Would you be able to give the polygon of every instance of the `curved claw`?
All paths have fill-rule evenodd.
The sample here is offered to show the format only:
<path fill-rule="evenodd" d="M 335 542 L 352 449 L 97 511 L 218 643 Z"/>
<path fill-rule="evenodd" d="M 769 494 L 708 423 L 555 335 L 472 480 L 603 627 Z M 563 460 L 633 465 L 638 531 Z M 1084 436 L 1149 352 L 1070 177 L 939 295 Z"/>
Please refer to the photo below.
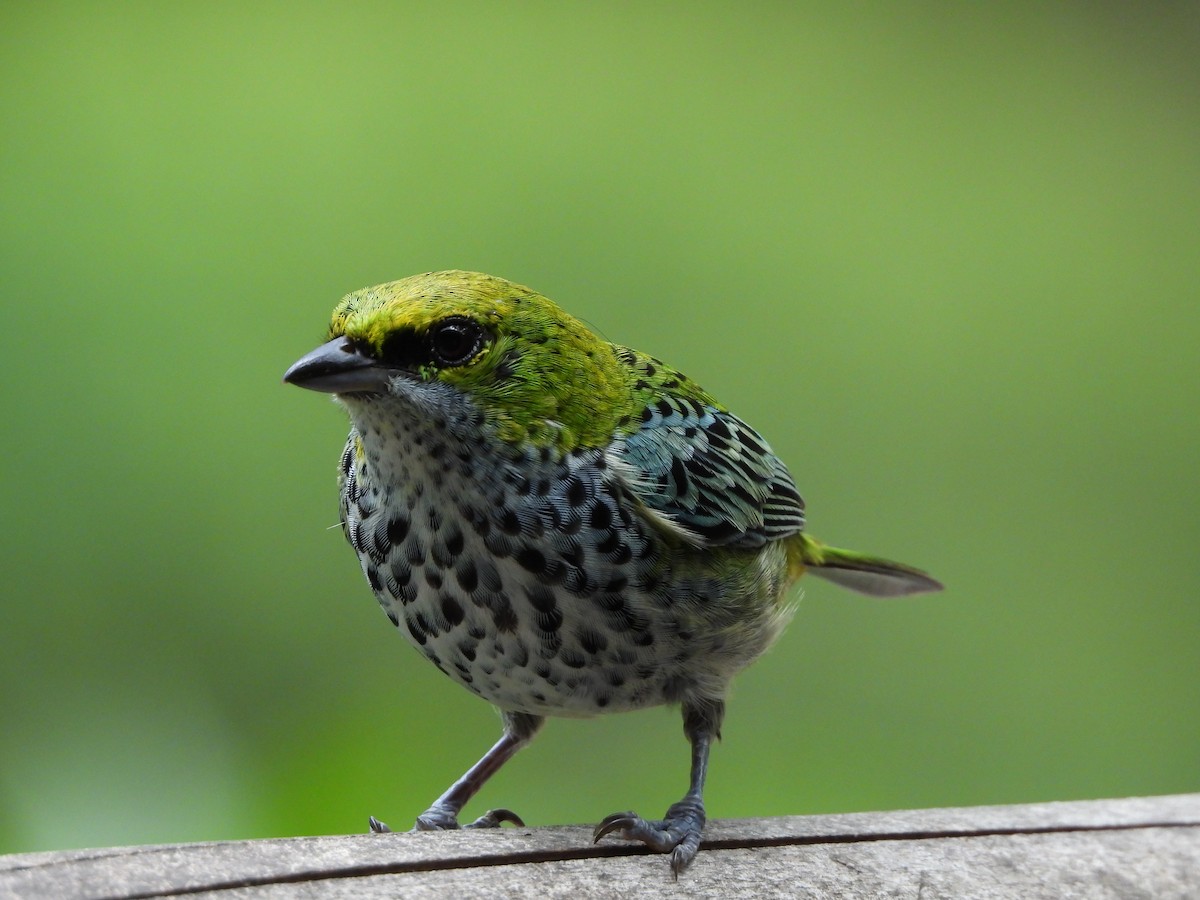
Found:
<path fill-rule="evenodd" d="M 670 853 L 670 863 L 673 874 L 677 877 L 694 859 L 700 847 L 702 831 L 705 823 L 705 814 L 702 802 L 688 798 L 670 807 L 663 821 L 648 821 L 632 812 L 617 813 L 607 817 L 598 824 L 593 835 L 594 843 L 609 834 L 616 832 L 625 840 L 638 841 L 657 852 Z"/>
<path fill-rule="evenodd" d="M 470 824 L 463 826 L 465 828 L 499 828 L 503 822 L 508 822 L 520 827 L 524 827 L 526 823 L 514 812 L 506 808 L 490 810 Z"/>
<path fill-rule="evenodd" d="M 609 834 L 619 830 L 624 831 L 642 820 L 632 810 L 627 812 L 615 813 L 604 818 L 595 828 L 593 834 L 593 842 L 598 843 L 600 839 Z"/>
<path fill-rule="evenodd" d="M 380 834 L 385 833 L 390 833 L 391 831 L 390 827 L 385 823 L 373 816 L 369 816 L 369 829 L 370 833 Z"/>
<path fill-rule="evenodd" d="M 455 814 L 446 809 L 434 806 L 420 815 L 415 822 L 413 831 L 432 831 L 489 828 L 496 828 L 506 821 L 523 828 L 526 823 L 512 810 L 504 808 L 490 810 L 471 823 L 460 825 Z"/>
<path fill-rule="evenodd" d="M 687 832 L 671 852 L 670 859 L 670 865 L 673 875 L 677 880 L 680 873 L 690 865 L 697 855 L 700 845 L 700 831 Z"/>
<path fill-rule="evenodd" d="M 665 853 L 674 850 L 684 837 L 684 831 L 673 827 L 671 822 L 650 822 L 632 813 L 620 813 L 608 817 L 600 823 L 594 834 L 594 842 L 609 833 L 620 831 L 620 837 L 626 840 L 642 842 L 656 852 Z"/>

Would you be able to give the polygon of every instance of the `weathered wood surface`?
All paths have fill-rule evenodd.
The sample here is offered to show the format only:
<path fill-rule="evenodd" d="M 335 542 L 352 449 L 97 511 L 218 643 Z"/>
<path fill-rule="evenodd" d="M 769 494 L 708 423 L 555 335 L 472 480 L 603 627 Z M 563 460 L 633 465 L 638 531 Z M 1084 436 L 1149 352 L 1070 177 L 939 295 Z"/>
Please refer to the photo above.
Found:
<path fill-rule="evenodd" d="M 0 898 L 144 898 L 181 896 L 244 900 L 264 898 L 622 897 L 821 898 L 980 898 L 998 900 L 1041 898 L 1200 898 L 1200 794 L 1130 799 L 711 822 L 697 862 L 675 883 L 665 858 L 611 839 L 593 846 L 588 827 L 506 828 L 500 831 L 339 836 L 133 847 L 0 856 Z"/>

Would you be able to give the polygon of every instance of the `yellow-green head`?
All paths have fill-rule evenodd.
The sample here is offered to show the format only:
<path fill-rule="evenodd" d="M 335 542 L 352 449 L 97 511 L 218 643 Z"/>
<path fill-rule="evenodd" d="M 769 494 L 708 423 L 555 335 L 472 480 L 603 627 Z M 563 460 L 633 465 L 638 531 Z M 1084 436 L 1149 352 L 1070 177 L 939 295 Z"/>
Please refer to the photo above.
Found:
<path fill-rule="evenodd" d="M 469 394 L 485 412 L 500 439 L 570 447 L 601 446 L 611 440 L 619 420 L 629 414 L 634 403 L 630 372 L 618 359 L 614 347 L 542 295 L 526 287 L 490 275 L 461 271 L 443 271 L 417 275 L 351 293 L 335 308 L 328 334 L 329 341 L 348 341 L 354 350 L 408 377 L 445 383 Z"/>

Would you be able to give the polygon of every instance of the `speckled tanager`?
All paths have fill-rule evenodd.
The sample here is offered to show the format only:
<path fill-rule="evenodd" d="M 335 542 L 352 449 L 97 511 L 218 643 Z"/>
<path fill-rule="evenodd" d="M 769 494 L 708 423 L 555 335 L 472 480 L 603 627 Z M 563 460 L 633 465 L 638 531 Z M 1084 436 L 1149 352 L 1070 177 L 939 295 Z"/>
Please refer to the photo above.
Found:
<path fill-rule="evenodd" d="M 594 838 L 613 833 L 669 854 L 676 875 L 696 856 L 706 815 L 702 797 L 711 744 L 719 735 L 731 679 L 773 644 L 794 611 L 788 591 L 805 571 L 867 595 L 888 597 L 940 590 L 939 582 L 909 566 L 825 545 L 805 533 L 805 506 L 788 470 L 761 435 L 684 375 L 650 355 L 607 342 L 534 290 L 486 274 L 443 270 L 352 292 L 335 308 L 325 343 L 295 363 L 284 377 L 291 384 L 334 395 L 350 416 L 351 428 L 339 468 L 341 524 L 377 599 L 397 631 L 444 674 L 501 710 L 504 727 L 501 739 L 415 821 L 419 830 L 455 829 L 462 808 L 493 773 L 533 737 L 547 716 L 584 716 L 679 703 L 691 752 L 690 787 L 659 821 L 620 811 L 599 822 Z M 465 827 L 492 827 L 519 817 L 499 808 Z"/>

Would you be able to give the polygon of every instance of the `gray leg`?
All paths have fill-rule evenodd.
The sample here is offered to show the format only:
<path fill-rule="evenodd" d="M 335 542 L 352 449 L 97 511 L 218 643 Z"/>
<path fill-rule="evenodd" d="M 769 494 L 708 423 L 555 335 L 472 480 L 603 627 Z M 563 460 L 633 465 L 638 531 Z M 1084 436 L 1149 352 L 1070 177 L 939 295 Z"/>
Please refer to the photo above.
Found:
<path fill-rule="evenodd" d="M 459 828 L 458 815 L 462 809 L 492 775 L 522 747 L 529 742 L 544 721 L 543 717 L 520 713 L 504 712 L 504 733 L 494 746 L 423 813 L 416 820 L 413 831 L 452 830 Z M 505 821 L 524 826 L 523 820 L 509 809 L 490 810 L 474 822 L 462 827 L 471 828 L 497 827 Z M 371 832 L 382 833 L 390 831 L 389 827 L 372 816 L 369 821 Z"/>
<path fill-rule="evenodd" d="M 692 757 L 689 790 L 681 800 L 670 807 L 661 821 L 648 821 L 632 812 L 615 813 L 601 821 L 594 833 L 595 842 L 609 833 L 618 832 L 623 839 L 640 841 L 655 851 L 671 853 L 671 868 L 676 877 L 692 862 L 698 851 L 706 816 L 702 797 L 711 744 L 718 737 L 725 709 L 722 701 L 701 700 L 683 703 L 684 731 L 692 747 Z"/>

